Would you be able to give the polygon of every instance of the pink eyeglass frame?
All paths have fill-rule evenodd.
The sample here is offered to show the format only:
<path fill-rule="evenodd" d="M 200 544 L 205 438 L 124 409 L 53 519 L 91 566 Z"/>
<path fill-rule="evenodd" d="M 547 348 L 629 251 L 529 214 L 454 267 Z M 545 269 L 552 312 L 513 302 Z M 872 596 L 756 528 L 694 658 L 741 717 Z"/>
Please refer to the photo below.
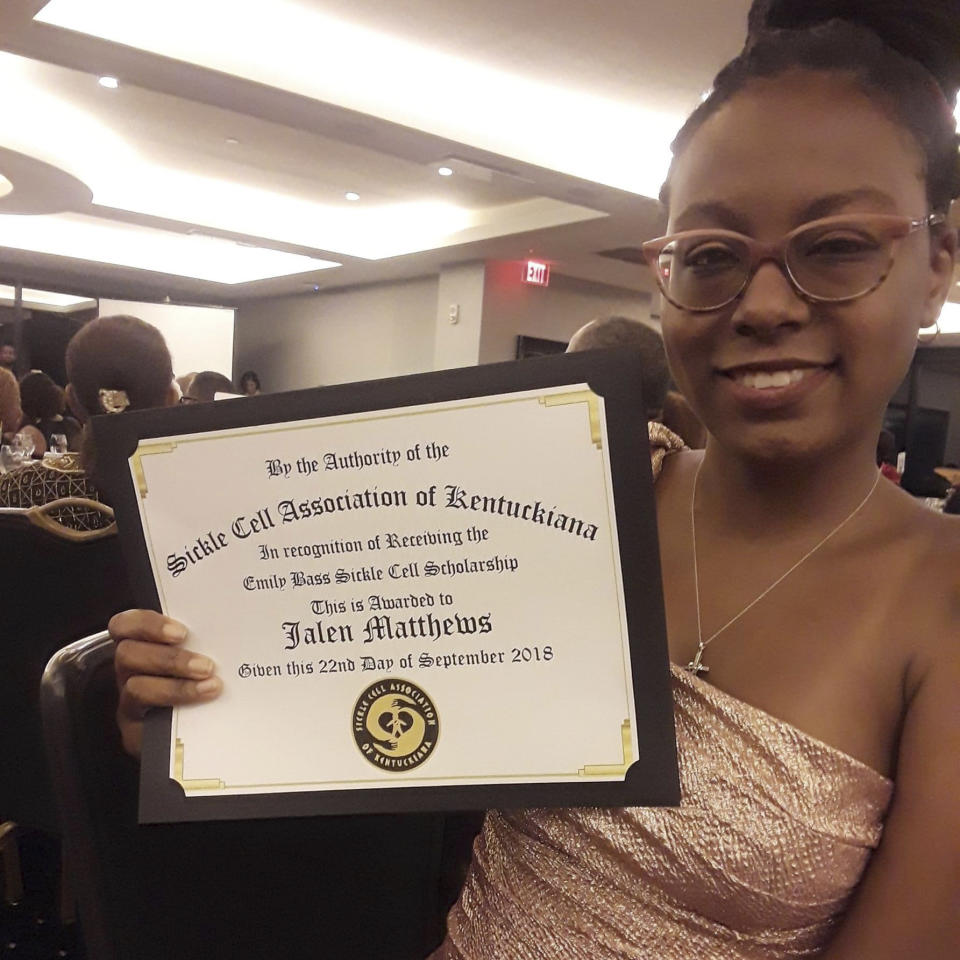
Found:
<path fill-rule="evenodd" d="M 946 217 L 943 213 L 932 213 L 923 218 L 915 219 L 894 214 L 858 214 L 834 216 L 811 221 L 798 227 L 774 243 L 763 242 L 734 231 L 719 229 L 706 229 L 683 231 L 647 241 L 640 246 L 646 263 L 654 272 L 658 286 L 666 300 L 678 309 L 691 313 L 710 313 L 723 309 L 742 296 L 762 262 L 773 261 L 778 265 L 799 297 L 812 303 L 843 303 L 862 298 L 879 288 L 888 277 L 895 260 L 895 250 L 891 251 L 890 261 L 880 278 L 869 288 L 853 295 L 835 298 L 819 297 L 809 293 L 801 287 L 791 270 L 785 256 L 787 248 L 794 237 L 814 227 L 859 223 L 869 224 L 894 240 L 901 240 L 919 230 L 944 224 Z M 658 263 L 660 255 L 667 245 L 681 239 L 696 239 L 697 237 L 734 239 L 746 246 L 749 256 L 749 267 L 741 287 L 729 299 L 715 306 L 694 308 L 677 303 L 668 293 Z"/>

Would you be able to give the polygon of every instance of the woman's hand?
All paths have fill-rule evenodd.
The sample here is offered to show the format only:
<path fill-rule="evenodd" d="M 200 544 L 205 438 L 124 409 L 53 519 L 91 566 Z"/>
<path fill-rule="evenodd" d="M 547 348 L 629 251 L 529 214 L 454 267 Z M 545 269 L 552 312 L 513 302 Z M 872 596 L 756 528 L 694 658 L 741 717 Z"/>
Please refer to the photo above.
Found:
<path fill-rule="evenodd" d="M 216 699 L 222 688 L 222 682 L 216 675 L 213 660 L 182 647 L 188 635 L 188 629 L 181 623 L 150 610 L 128 610 L 114 616 L 107 625 L 110 636 L 116 642 L 115 669 L 119 693 L 117 719 L 125 751 L 137 757 L 140 753 L 144 715 L 153 707 L 183 705 Z"/>

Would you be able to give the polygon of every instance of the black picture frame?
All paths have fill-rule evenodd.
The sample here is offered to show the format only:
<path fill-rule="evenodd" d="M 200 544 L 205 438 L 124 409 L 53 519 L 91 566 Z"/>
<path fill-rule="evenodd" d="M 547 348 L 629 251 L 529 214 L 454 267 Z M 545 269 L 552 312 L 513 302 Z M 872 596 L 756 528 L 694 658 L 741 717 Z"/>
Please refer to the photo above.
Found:
<path fill-rule="evenodd" d="M 451 401 L 584 383 L 603 397 L 631 657 L 639 755 L 622 781 L 417 787 L 190 797 L 169 776 L 171 709 L 155 709 L 146 718 L 141 762 L 140 821 L 146 823 L 358 813 L 418 812 L 523 807 L 673 805 L 680 801 L 670 676 L 649 449 L 642 394 L 639 356 L 628 350 L 586 352 L 267 395 L 93 418 L 93 434 L 97 452 L 97 483 L 116 510 L 121 542 L 134 594 L 142 608 L 161 610 L 128 461 L 142 440 Z"/>

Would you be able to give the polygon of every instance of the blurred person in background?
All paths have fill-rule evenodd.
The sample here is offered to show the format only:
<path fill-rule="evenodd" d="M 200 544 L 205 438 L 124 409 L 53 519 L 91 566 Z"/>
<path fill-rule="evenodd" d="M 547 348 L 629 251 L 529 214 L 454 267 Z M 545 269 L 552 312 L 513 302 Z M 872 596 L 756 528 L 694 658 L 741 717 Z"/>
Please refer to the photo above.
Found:
<path fill-rule="evenodd" d="M 248 370 L 243 373 L 239 381 L 238 388 L 239 393 L 246 396 L 254 396 L 261 394 L 261 385 L 260 380 L 256 372 L 252 370 Z"/>
<path fill-rule="evenodd" d="M 33 462 L 0 478 L 0 506 L 27 508 L 69 497 L 98 501 L 104 500 L 91 479 L 96 464 L 95 449 L 88 425 L 90 416 L 172 405 L 179 402 L 179 390 L 173 381 L 172 362 L 162 334 L 153 326 L 131 316 L 100 317 L 83 326 L 67 345 L 66 366 L 69 382 L 66 389 L 66 402 L 83 426 L 79 441 L 79 453 Z M 98 529 L 110 523 L 106 515 L 95 509 L 72 505 L 57 512 L 58 522 L 78 530 Z"/>
<path fill-rule="evenodd" d="M 625 347 L 634 349 L 640 353 L 642 368 L 642 390 L 647 420 L 661 423 L 690 449 L 702 449 L 706 443 L 706 432 L 696 415 L 681 394 L 670 388 L 671 380 L 661 333 L 653 327 L 641 321 L 620 316 L 594 318 L 575 332 L 568 345 L 567 352 Z"/>
<path fill-rule="evenodd" d="M 17 356 L 15 345 L 9 341 L 5 341 L 0 344 L 0 367 L 15 373 L 15 368 Z"/>
<path fill-rule="evenodd" d="M 89 426 L 90 417 L 101 414 L 115 414 L 127 411 L 175 405 L 180 401 L 180 391 L 174 380 L 171 356 L 163 336 L 157 328 L 133 316 L 118 315 L 97 318 L 82 327 L 68 344 L 66 355 L 67 386 L 66 393 L 68 405 L 84 426 L 80 449 L 84 469 L 91 476 L 95 469 L 96 454 Z"/>
<path fill-rule="evenodd" d="M 229 378 L 224 375 L 214 371 L 202 371 L 195 375 L 184 397 L 184 402 L 209 402 L 214 400 L 217 393 L 224 393 L 235 396 L 233 384 Z"/>
<path fill-rule="evenodd" d="M 180 392 L 173 381 L 172 362 L 162 334 L 153 326 L 131 316 L 100 317 L 83 326 L 69 342 L 66 353 L 66 368 L 69 381 L 65 394 L 66 401 L 82 425 L 76 444 L 79 454 L 70 454 L 31 463 L 0 478 L 0 506 L 27 508 L 69 497 L 98 501 L 103 499 L 91 478 L 95 465 L 95 452 L 88 426 L 90 416 L 177 404 Z M 30 412 L 48 414 L 54 405 L 53 385 L 58 394 L 57 401 L 62 404 L 64 394 L 45 374 L 31 373 L 22 381 L 29 395 L 40 399 Z M 80 530 L 99 529 L 110 522 L 104 513 L 77 505 L 59 510 L 56 517 L 63 525 Z M 37 427 L 29 426 L 36 435 L 40 433 Z"/>
<path fill-rule="evenodd" d="M 628 348 L 640 353 L 641 367 L 642 393 L 646 419 L 656 421 L 662 418 L 664 400 L 669 386 L 670 376 L 661 334 L 654 328 L 639 320 L 615 315 L 595 318 L 576 331 L 570 339 L 566 352 L 570 353 L 601 349 Z"/>
<path fill-rule="evenodd" d="M 64 415 L 66 406 L 65 393 L 47 374 L 40 371 L 31 371 L 20 382 L 21 405 L 24 417 L 21 427 L 21 432 L 28 426 L 34 428 L 35 454 L 41 456 L 53 447 L 52 438 L 58 436 L 64 438 L 69 450 L 78 451 L 81 429 L 79 424 L 73 417 Z"/>
<path fill-rule="evenodd" d="M 181 397 L 186 397 L 188 393 L 193 380 L 197 376 L 197 371 L 193 371 L 178 377 L 177 376 L 175 381 L 180 389 Z"/>
<path fill-rule="evenodd" d="M 23 415 L 21 406 L 19 386 L 13 373 L 5 367 L 0 366 L 0 438 L 4 444 L 8 442 L 18 430 L 22 421 Z"/>
<path fill-rule="evenodd" d="M 96 489 L 84 474 L 76 455 L 68 454 L 56 457 L 48 456 L 41 460 L 30 460 L 0 476 L 0 507 L 26 509 L 66 498 L 99 499 Z M 78 440 L 80 429 L 75 420 L 61 416 L 64 406 L 64 393 L 48 376 L 38 372 L 29 373 L 19 387 L 10 372 L 0 368 L 0 420 L 3 416 L 4 399 L 14 397 L 19 405 L 20 389 L 24 390 L 27 414 L 19 419 L 23 424 L 15 434 L 28 437 L 35 445 L 35 452 L 42 454 L 46 451 L 48 439 L 58 433 L 66 433 L 65 423 L 69 420 L 74 425 L 74 440 Z M 56 512 L 55 519 L 65 526 L 82 531 L 102 528 L 110 522 L 100 511 L 72 505 Z M 14 395 L 10 389 L 10 383 L 18 392 Z"/>

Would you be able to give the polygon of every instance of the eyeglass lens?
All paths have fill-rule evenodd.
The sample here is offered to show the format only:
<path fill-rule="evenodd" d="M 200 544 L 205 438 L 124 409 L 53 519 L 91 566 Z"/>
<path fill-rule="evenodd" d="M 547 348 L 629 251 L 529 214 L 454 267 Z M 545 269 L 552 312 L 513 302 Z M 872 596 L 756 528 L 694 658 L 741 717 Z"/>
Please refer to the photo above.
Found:
<path fill-rule="evenodd" d="M 839 301 L 856 298 L 875 288 L 890 268 L 892 240 L 872 225 L 852 221 L 811 226 L 794 234 L 786 246 L 784 260 L 793 282 L 802 293 L 816 300 Z M 659 255 L 658 268 L 660 282 L 668 298 L 680 307 L 695 310 L 715 309 L 729 304 L 742 292 L 755 268 L 749 245 L 729 235 L 699 233 L 688 237 L 681 236 L 667 245 Z"/>

